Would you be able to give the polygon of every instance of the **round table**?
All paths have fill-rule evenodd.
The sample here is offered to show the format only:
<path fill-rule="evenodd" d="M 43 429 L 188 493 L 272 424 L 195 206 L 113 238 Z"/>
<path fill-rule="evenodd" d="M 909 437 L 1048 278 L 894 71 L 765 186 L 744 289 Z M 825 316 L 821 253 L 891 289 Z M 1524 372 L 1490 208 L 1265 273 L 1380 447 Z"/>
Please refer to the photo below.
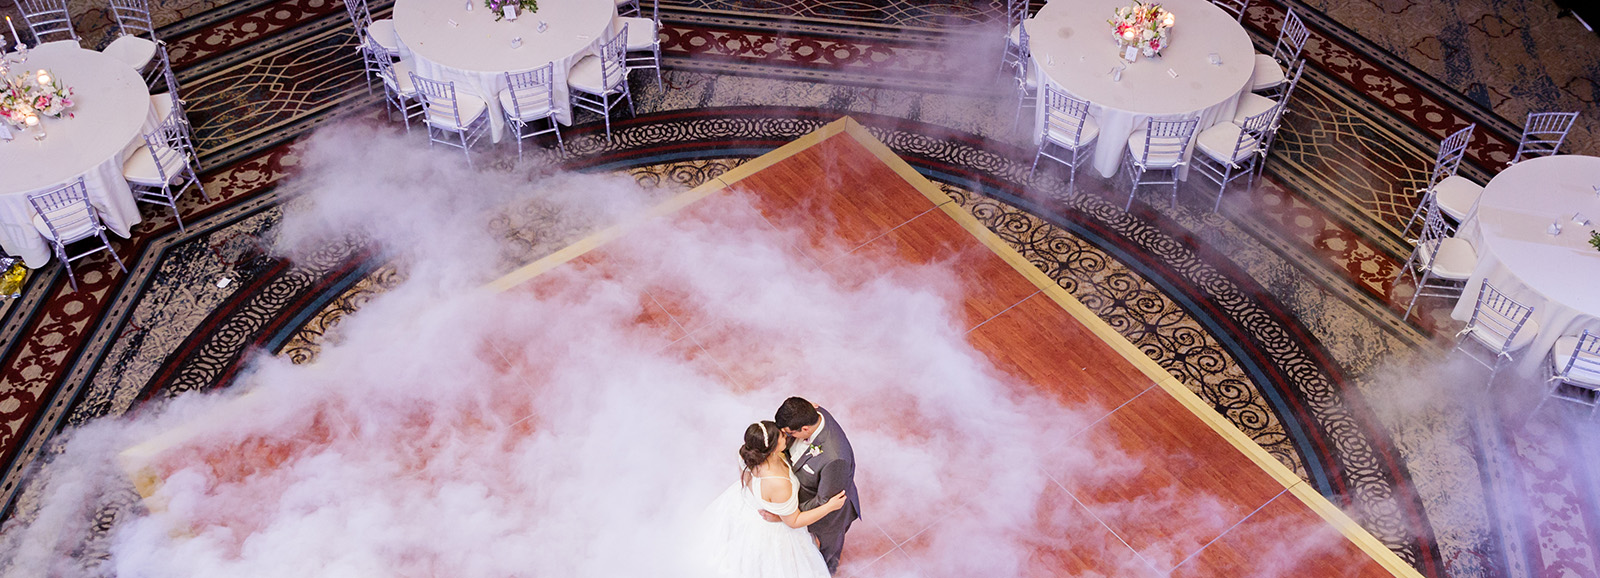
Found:
<path fill-rule="evenodd" d="M 1477 251 L 1478 261 L 1464 291 L 1451 316 L 1462 321 L 1470 319 L 1483 280 L 1521 303 L 1534 307 L 1533 319 L 1541 330 L 1517 364 L 1524 371 L 1535 369 L 1558 338 L 1587 329 L 1600 332 L 1600 252 L 1589 244 L 1590 234 L 1600 222 L 1600 157 L 1561 155 L 1525 160 L 1502 171 L 1487 184 L 1478 204 L 1463 223 L 1457 236 L 1469 240 Z M 1559 235 L 1548 234 L 1551 223 L 1561 222 Z M 1587 225 L 1573 221 L 1574 212 L 1594 223 Z"/>
<path fill-rule="evenodd" d="M 44 68 L 74 90 L 74 107 L 68 110 L 72 117 L 40 119 L 48 137 L 36 141 L 30 131 L 16 131 L 11 142 L 0 142 L 0 247 L 24 260 L 29 267 L 37 268 L 49 262 L 52 254 L 51 245 L 30 223 L 35 213 L 26 195 L 69 184 L 82 175 L 92 204 L 98 209 L 105 226 L 126 239 L 130 227 L 141 220 L 131 189 L 123 177 L 123 165 L 128 155 L 143 144 L 142 134 L 157 124 L 148 89 L 136 71 L 123 62 L 99 52 L 82 49 L 71 43 L 45 44 L 31 51 L 26 62 L 13 66 L 13 75 Z"/>
<path fill-rule="evenodd" d="M 1116 8 L 1130 5 L 1129 0 L 1052 0 L 1026 23 L 1038 84 L 1042 87 L 1049 84 L 1091 104 L 1090 114 L 1097 119 L 1101 131 L 1094 152 L 1093 165 L 1103 177 L 1112 177 L 1118 170 L 1130 134 L 1145 127 L 1146 119 L 1171 120 L 1200 119 L 1195 135 L 1220 122 L 1232 121 L 1240 96 L 1249 91 L 1256 53 L 1246 32 L 1235 19 L 1207 0 L 1166 0 L 1161 4 L 1175 16 L 1176 24 L 1169 32 L 1169 46 L 1156 58 L 1141 56 L 1133 63 L 1123 61 L 1108 22 Z M 1038 142 L 1045 120 L 1044 108 L 1039 106 L 1033 139 Z M 1125 65 L 1117 81 L 1111 69 Z M 1217 54 L 1221 64 L 1211 64 L 1210 54 Z"/>
<path fill-rule="evenodd" d="M 504 74 L 534 70 L 554 61 L 554 97 L 557 121 L 571 125 L 573 111 L 568 97 L 567 74 L 571 67 L 584 56 L 598 53 L 599 46 L 620 28 L 614 0 L 543 0 L 536 13 L 521 13 L 516 21 L 495 20 L 496 13 L 484 6 L 482 0 L 471 2 L 472 10 L 466 10 L 467 0 L 397 0 L 392 13 L 402 57 L 419 76 L 440 81 L 455 81 L 457 90 L 486 100 L 494 142 L 503 139 L 505 122 L 497 94 L 507 87 Z M 521 47 L 512 48 L 512 39 L 521 37 Z M 545 32 L 538 31 L 541 21 L 547 25 Z"/>

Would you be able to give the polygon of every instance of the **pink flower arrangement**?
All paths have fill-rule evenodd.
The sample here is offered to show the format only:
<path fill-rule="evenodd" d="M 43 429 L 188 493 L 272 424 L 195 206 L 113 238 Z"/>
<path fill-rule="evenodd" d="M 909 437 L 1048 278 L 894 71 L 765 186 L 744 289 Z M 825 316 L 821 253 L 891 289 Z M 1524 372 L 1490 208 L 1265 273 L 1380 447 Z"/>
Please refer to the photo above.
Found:
<path fill-rule="evenodd" d="M 44 75 L 50 82 L 40 82 L 40 77 L 30 73 L 20 77 L 4 79 L 4 84 L 0 86 L 0 118 L 18 127 L 23 126 L 28 115 L 46 116 L 59 118 L 74 106 L 73 89 L 64 85 L 60 80 Z"/>
<path fill-rule="evenodd" d="M 517 6 L 519 11 L 532 13 L 538 10 L 537 0 L 485 0 L 485 6 L 495 13 L 495 17 L 497 21 L 504 19 L 504 6 L 513 5 Z"/>
<path fill-rule="evenodd" d="M 1144 56 L 1157 56 L 1162 49 L 1166 47 L 1168 32 L 1175 24 L 1175 16 L 1158 4 L 1147 4 L 1139 0 L 1135 0 L 1132 5 L 1117 9 L 1113 18 L 1108 21 L 1112 26 L 1115 41 L 1122 47 L 1137 47 Z"/>

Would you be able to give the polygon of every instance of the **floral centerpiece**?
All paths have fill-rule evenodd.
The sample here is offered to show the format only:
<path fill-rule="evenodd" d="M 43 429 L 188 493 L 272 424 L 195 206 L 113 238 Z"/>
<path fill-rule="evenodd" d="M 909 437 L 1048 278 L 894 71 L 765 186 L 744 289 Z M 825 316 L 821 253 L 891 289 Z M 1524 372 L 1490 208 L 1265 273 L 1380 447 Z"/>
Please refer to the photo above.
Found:
<path fill-rule="evenodd" d="M 73 89 L 67 86 L 44 70 L 12 78 L 6 78 L 4 84 L 0 84 L 0 117 L 19 129 L 24 126 L 28 116 L 47 116 L 59 118 L 74 106 Z"/>
<path fill-rule="evenodd" d="M 504 9 L 508 6 L 516 6 L 518 11 L 532 13 L 538 11 L 538 5 L 537 0 L 484 0 L 485 6 L 494 12 L 498 21 L 504 19 Z"/>
<path fill-rule="evenodd" d="M 1139 0 L 1135 0 L 1133 4 L 1116 10 L 1115 17 L 1108 21 L 1112 26 L 1114 38 L 1123 51 L 1130 47 L 1135 47 L 1146 57 L 1158 56 L 1161 50 L 1166 47 L 1169 30 L 1175 25 L 1175 16 L 1158 4 L 1151 3 L 1147 4 Z"/>

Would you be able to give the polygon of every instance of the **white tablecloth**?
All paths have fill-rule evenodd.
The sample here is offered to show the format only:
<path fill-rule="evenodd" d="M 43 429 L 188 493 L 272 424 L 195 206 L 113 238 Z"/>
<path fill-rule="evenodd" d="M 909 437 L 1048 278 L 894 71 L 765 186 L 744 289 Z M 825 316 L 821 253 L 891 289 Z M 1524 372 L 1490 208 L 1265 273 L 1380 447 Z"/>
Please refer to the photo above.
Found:
<path fill-rule="evenodd" d="M 496 95 L 506 87 L 504 73 L 529 71 L 555 61 L 554 73 L 556 118 L 563 124 L 572 124 L 572 108 L 568 99 L 567 72 L 583 56 L 597 53 L 600 45 L 620 28 L 614 0 L 543 0 L 536 13 L 522 13 L 516 21 L 494 19 L 495 13 L 476 0 L 471 11 L 465 9 L 468 0 L 397 0 L 392 11 L 402 56 L 419 76 L 442 81 L 454 81 L 458 90 L 484 99 L 488 104 L 493 140 L 498 143 L 504 136 L 504 116 Z M 522 45 L 512 49 L 511 40 L 520 36 Z M 537 30 L 541 21 L 548 25 L 544 33 Z"/>
<path fill-rule="evenodd" d="M 1522 356 L 1518 369 L 1534 370 L 1559 337 L 1588 329 L 1600 332 L 1600 252 L 1588 244 L 1590 234 L 1600 223 L 1600 196 L 1593 187 L 1600 185 L 1600 158 L 1563 155 L 1526 160 L 1504 170 L 1487 185 L 1476 209 L 1468 215 L 1457 235 L 1473 244 L 1480 259 L 1452 316 L 1463 321 L 1470 319 L 1481 283 L 1485 279 L 1512 298 L 1535 308 L 1532 319 L 1538 323 L 1541 331 Z M 1560 235 L 1548 235 L 1548 226 L 1558 219 L 1562 224 Z M 1575 212 L 1596 223 L 1586 226 L 1572 221 Z"/>
<path fill-rule="evenodd" d="M 141 221 L 130 187 L 123 178 L 122 168 L 127 155 L 143 143 L 142 135 L 157 123 L 147 88 L 136 71 L 123 62 L 105 54 L 80 48 L 71 43 L 47 44 L 32 51 L 27 62 L 13 67 L 13 74 L 45 68 L 74 90 L 75 107 L 69 110 L 72 118 L 42 118 L 48 136 L 42 141 L 34 141 L 32 132 L 17 132 L 13 141 L 0 143 L 0 246 L 35 269 L 48 263 L 52 255 L 49 243 L 30 223 L 34 213 L 26 195 L 66 184 L 83 175 L 92 204 L 99 209 L 104 224 L 116 234 L 127 238 L 131 226 Z"/>
<path fill-rule="evenodd" d="M 1176 25 L 1169 31 L 1169 45 L 1158 58 L 1141 57 L 1131 64 L 1123 61 L 1108 22 L 1116 8 L 1129 5 L 1129 0 L 1052 0 L 1026 23 L 1039 86 L 1050 84 L 1092 104 L 1090 113 L 1099 121 L 1100 134 L 1094 153 L 1093 166 L 1105 177 L 1115 176 L 1131 133 L 1144 128 L 1147 119 L 1176 120 L 1199 118 L 1196 134 L 1218 123 L 1232 121 L 1240 96 L 1248 91 L 1254 64 L 1254 49 L 1243 27 L 1225 12 L 1206 0 L 1165 0 L 1161 4 L 1175 15 Z M 1045 119 L 1042 105 L 1036 117 L 1034 138 L 1037 143 Z M 1113 79 L 1112 68 L 1126 64 L 1119 81 Z M 1218 54 L 1221 65 L 1210 64 L 1209 54 Z"/>

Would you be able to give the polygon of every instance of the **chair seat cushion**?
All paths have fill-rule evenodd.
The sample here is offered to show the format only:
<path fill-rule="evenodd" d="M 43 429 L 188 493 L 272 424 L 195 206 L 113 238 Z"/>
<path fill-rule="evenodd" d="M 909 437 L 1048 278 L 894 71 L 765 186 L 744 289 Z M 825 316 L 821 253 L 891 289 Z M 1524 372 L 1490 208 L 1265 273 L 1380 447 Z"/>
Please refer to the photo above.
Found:
<path fill-rule="evenodd" d="M 1075 147 L 1072 140 L 1073 136 L 1064 127 L 1050 126 L 1047 132 L 1051 141 L 1059 145 L 1070 149 L 1084 146 L 1092 142 L 1098 137 L 1100 130 L 1098 123 L 1093 116 L 1086 116 Z"/>
<path fill-rule="evenodd" d="M 1266 112 L 1278 104 L 1277 100 L 1251 93 L 1247 93 L 1240 98 L 1236 114 L 1232 121 L 1236 124 L 1243 125 L 1249 117 L 1258 115 Z"/>
<path fill-rule="evenodd" d="M 1484 188 L 1462 177 L 1452 175 L 1439 182 L 1435 187 L 1435 198 L 1442 212 L 1458 222 L 1464 220 L 1483 193 Z"/>
<path fill-rule="evenodd" d="M 372 22 L 367 29 L 368 36 L 371 41 L 391 52 L 397 52 L 399 49 L 399 44 L 392 19 L 379 19 Z"/>
<path fill-rule="evenodd" d="M 1489 328 L 1486 324 L 1481 323 L 1473 327 L 1470 334 L 1473 338 L 1494 351 L 1500 351 L 1501 346 L 1506 346 L 1506 337 Z M 1506 348 L 1507 352 L 1519 351 L 1528 345 L 1536 336 L 1540 328 L 1538 324 L 1531 317 L 1518 329 L 1516 334 L 1512 337 L 1510 345 Z"/>
<path fill-rule="evenodd" d="M 509 89 L 500 91 L 498 97 L 501 107 L 507 118 L 515 118 L 519 120 L 526 121 L 541 119 L 552 115 L 552 110 L 544 100 L 542 90 L 533 90 L 538 96 L 525 94 L 519 103 L 513 103 L 513 92 Z M 517 114 L 518 110 L 517 104 L 521 104 L 520 116 Z"/>
<path fill-rule="evenodd" d="M 175 108 L 173 100 L 168 92 L 167 93 L 153 94 L 150 96 L 152 107 L 156 112 L 158 119 L 167 119 Z"/>
<path fill-rule="evenodd" d="M 82 206 L 75 203 L 71 206 L 52 211 L 51 220 L 60 230 L 62 243 L 70 243 L 92 235 L 96 232 L 93 224 L 88 218 L 82 215 Z M 34 213 L 31 222 L 38 233 L 47 239 L 54 239 L 49 226 L 40 214 Z"/>
<path fill-rule="evenodd" d="M 474 123 L 486 113 L 487 106 L 484 100 L 475 96 L 464 94 L 458 91 L 456 95 L 456 99 L 461 125 L 457 125 L 455 116 L 451 114 L 447 107 L 428 106 L 427 122 L 436 127 L 453 130 L 459 130 Z"/>
<path fill-rule="evenodd" d="M 1283 84 L 1286 80 L 1285 73 L 1277 61 L 1270 56 L 1258 53 L 1255 56 L 1255 63 L 1251 81 L 1251 91 L 1258 91 L 1272 88 Z"/>
<path fill-rule="evenodd" d="M 646 18 L 624 17 L 619 20 L 627 26 L 628 35 L 626 45 L 627 51 L 652 50 L 658 38 L 655 21 Z"/>
<path fill-rule="evenodd" d="M 157 166 L 157 160 L 147 144 L 135 150 L 123 164 L 124 177 L 128 182 L 139 185 L 154 187 L 159 187 L 182 178 L 181 172 L 186 160 L 182 154 L 176 154 L 170 149 L 163 147 L 161 151 L 164 165 L 160 168 L 169 176 L 164 182 Z"/>
<path fill-rule="evenodd" d="M 1148 169 L 1166 169 L 1178 166 L 1182 159 L 1181 155 L 1173 152 L 1152 150 L 1149 158 L 1143 164 Z M 1128 143 L 1128 150 L 1136 161 L 1143 155 L 1147 138 L 1145 130 L 1139 130 L 1130 135 Z"/>
<path fill-rule="evenodd" d="M 600 57 L 593 55 L 589 55 L 578 61 L 568 73 L 568 84 L 570 88 L 592 94 L 602 94 L 616 87 L 607 87 L 603 76 L 602 63 Z"/>
<path fill-rule="evenodd" d="M 1442 240 L 1436 257 L 1432 257 L 1434 242 L 1425 243 L 1419 250 L 1420 264 L 1425 268 L 1429 268 L 1434 276 L 1444 279 L 1461 281 L 1469 278 L 1477 262 L 1476 253 L 1470 242 L 1460 238 L 1450 237 Z M 1431 258 L 1434 262 L 1430 263 Z"/>
<path fill-rule="evenodd" d="M 387 86 L 401 96 L 410 97 L 416 95 L 416 89 L 411 77 L 412 67 L 408 62 L 402 61 L 391 65 L 388 75 L 383 75 L 382 79 Z"/>
<path fill-rule="evenodd" d="M 1565 370 L 1574 353 L 1580 338 L 1576 336 L 1565 336 L 1558 339 L 1552 349 L 1553 374 L 1558 375 Z M 1565 377 L 1565 381 L 1577 385 L 1600 389 L 1600 371 L 1584 366 L 1582 361 L 1573 365 L 1571 372 Z"/>
<path fill-rule="evenodd" d="M 153 41 L 142 37 L 127 35 L 123 35 L 114 40 L 102 50 L 103 53 L 111 56 L 127 64 L 137 70 L 141 70 L 148 65 L 155 55 L 157 47 Z"/>
<path fill-rule="evenodd" d="M 1247 160 L 1257 152 L 1258 144 L 1256 138 L 1244 132 L 1239 125 L 1229 122 L 1216 125 L 1200 133 L 1196 140 L 1196 146 L 1202 153 L 1219 162 L 1237 165 Z M 1235 150 L 1240 144 L 1241 135 L 1244 141 L 1242 150 Z"/>

